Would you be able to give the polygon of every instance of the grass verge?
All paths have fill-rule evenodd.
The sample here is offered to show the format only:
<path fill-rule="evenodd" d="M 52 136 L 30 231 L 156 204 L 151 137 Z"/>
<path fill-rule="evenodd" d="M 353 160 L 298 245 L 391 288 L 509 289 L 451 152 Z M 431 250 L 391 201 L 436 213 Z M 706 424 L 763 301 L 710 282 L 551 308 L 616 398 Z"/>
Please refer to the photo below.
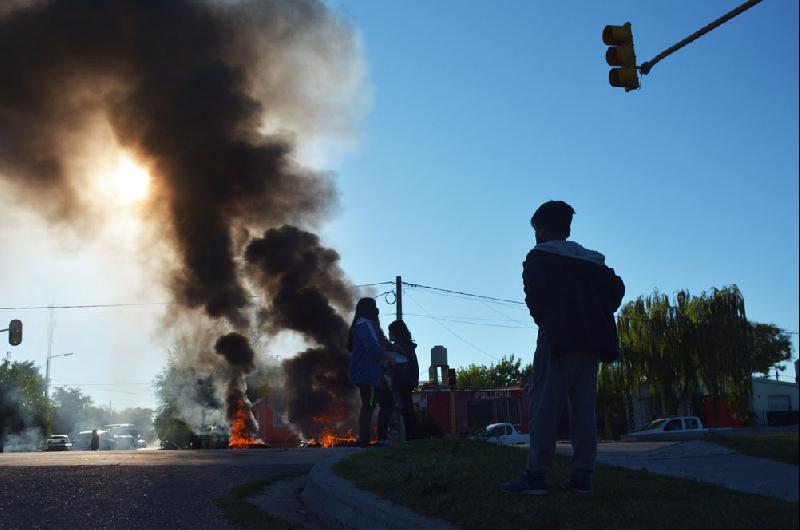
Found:
<path fill-rule="evenodd" d="M 536 529 L 579 529 L 592 528 L 615 529 L 708 529 L 798 528 L 798 504 L 732 491 L 716 486 L 639 471 L 599 465 L 594 478 L 594 493 L 590 495 L 571 494 L 555 488 L 551 496 L 510 495 L 499 491 L 502 483 L 518 477 L 525 465 L 527 454 L 524 450 L 464 440 L 422 440 L 389 448 L 364 451 L 338 462 L 335 471 L 356 485 L 422 514 L 447 520 L 464 529 L 527 528 Z M 550 485 L 556 485 L 566 476 L 568 458 L 556 457 Z"/>
<path fill-rule="evenodd" d="M 277 530 L 300 530 L 299 527 L 283 519 L 263 511 L 245 499 L 260 493 L 271 483 L 307 474 L 309 470 L 307 470 L 275 475 L 262 479 L 241 484 L 234 487 L 224 496 L 214 501 L 222 511 L 226 519 L 233 525 L 250 530 L 262 529 Z"/>
<path fill-rule="evenodd" d="M 765 458 L 798 466 L 800 447 L 800 436 L 797 432 L 791 433 L 781 433 L 750 435 L 727 435 L 723 432 L 718 432 L 706 436 L 706 441 L 724 446 L 750 456 Z"/>

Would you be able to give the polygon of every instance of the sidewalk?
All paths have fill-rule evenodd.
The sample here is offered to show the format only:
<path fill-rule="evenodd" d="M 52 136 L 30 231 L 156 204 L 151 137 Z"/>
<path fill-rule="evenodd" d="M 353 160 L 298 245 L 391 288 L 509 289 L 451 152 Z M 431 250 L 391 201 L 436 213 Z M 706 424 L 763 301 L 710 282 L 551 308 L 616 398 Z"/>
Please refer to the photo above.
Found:
<path fill-rule="evenodd" d="M 688 441 L 676 443 L 670 443 L 644 451 L 639 448 L 640 442 L 617 444 L 600 444 L 597 462 L 605 464 L 633 469 L 645 469 L 652 472 L 675 477 L 710 483 L 746 493 L 758 494 L 792 502 L 798 502 L 800 473 L 797 466 L 766 459 L 747 456 L 715 444 L 702 441 Z M 570 444 L 559 443 L 556 453 L 569 456 L 573 453 Z M 625 446 L 630 446 L 630 450 L 625 450 Z"/>
<path fill-rule="evenodd" d="M 339 454 L 323 460 L 314 465 L 302 494 L 303 503 L 321 520 L 332 526 L 368 530 L 377 529 L 406 530 L 411 528 L 425 530 L 456 530 L 456 527 L 444 521 L 425 518 L 404 507 L 392 503 L 379 497 L 375 494 L 358 489 L 347 480 L 340 477 L 334 473 L 332 466 L 347 454 Z"/>

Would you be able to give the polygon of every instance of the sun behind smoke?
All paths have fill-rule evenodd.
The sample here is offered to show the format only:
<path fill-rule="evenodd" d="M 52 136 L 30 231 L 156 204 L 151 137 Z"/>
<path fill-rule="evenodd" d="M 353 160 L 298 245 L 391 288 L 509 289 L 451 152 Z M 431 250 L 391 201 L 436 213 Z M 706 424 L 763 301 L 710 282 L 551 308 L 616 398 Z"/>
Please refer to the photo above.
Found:
<path fill-rule="evenodd" d="M 124 205 L 133 203 L 145 198 L 149 188 L 151 178 L 148 172 L 134 162 L 134 160 L 125 154 L 121 154 L 118 158 L 117 165 L 113 168 L 105 175 L 104 186 L 113 196 L 118 204 Z"/>

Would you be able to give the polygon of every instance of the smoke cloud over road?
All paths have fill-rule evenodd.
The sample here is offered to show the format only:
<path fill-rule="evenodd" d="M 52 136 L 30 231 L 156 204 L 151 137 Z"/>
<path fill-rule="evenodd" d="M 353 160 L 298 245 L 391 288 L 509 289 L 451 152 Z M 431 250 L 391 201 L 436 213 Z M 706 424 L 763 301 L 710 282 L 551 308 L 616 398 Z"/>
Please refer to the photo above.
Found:
<path fill-rule="evenodd" d="M 167 262 L 165 283 L 173 299 L 172 311 L 195 325 L 228 328 L 215 344 L 206 344 L 203 351 L 185 350 L 184 355 L 196 355 L 198 363 L 216 363 L 227 379 L 227 406 L 244 398 L 244 377 L 254 369 L 254 352 L 247 338 L 257 324 L 270 334 L 289 329 L 302 334 L 314 347 L 286 364 L 292 414 L 299 426 L 309 414 L 299 402 L 326 408 L 329 402 L 352 394 L 346 383 L 345 322 L 340 315 L 350 311 L 355 294 L 338 267 L 338 254 L 322 247 L 312 231 L 336 203 L 335 188 L 327 174 L 305 168 L 296 159 L 296 141 L 319 134 L 335 134 L 347 128 L 363 71 L 357 40 L 348 24 L 317 0 L 223 1 L 155 0 L 45 0 L 5 3 L 0 11 L 0 175 L 24 204 L 30 205 L 53 223 L 85 231 L 97 218 L 96 198 L 86 193 L 87 172 L 98 145 L 127 153 L 153 177 L 141 212 L 158 237 L 153 253 L 168 249 L 154 260 Z M 247 273 L 268 301 L 254 323 Z M 247 265 L 241 264 L 241 249 L 247 247 Z M 249 243 L 251 233 L 265 236 Z"/>
<path fill-rule="evenodd" d="M 252 275 L 263 288 L 269 305 L 259 314 L 268 331 L 287 329 L 295 331 L 319 346 L 307 350 L 284 362 L 289 420 L 300 427 L 304 434 L 315 437 L 318 433 L 319 421 L 315 425 L 314 418 L 325 418 L 328 424 L 342 423 L 355 408 L 350 402 L 354 394 L 347 375 L 348 355 L 345 345 L 348 326 L 340 314 L 352 312 L 354 291 L 338 266 L 339 256 L 334 250 L 323 247 L 316 235 L 291 226 L 268 229 L 262 238 L 253 240 L 246 249 L 245 257 Z"/>

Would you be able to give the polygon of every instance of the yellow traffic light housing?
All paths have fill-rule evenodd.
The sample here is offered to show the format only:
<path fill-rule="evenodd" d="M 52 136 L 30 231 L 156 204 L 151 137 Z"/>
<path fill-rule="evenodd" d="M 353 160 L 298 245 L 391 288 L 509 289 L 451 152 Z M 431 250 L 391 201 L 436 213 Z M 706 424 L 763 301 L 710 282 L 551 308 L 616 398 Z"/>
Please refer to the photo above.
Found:
<path fill-rule="evenodd" d="M 23 326 L 21 320 L 15 319 L 10 321 L 9 326 L 7 329 L 9 333 L 9 344 L 13 346 L 19 345 L 22 341 Z"/>
<path fill-rule="evenodd" d="M 626 92 L 640 88 L 636 64 L 636 58 L 634 48 L 631 24 L 627 21 L 623 26 L 606 25 L 602 35 L 603 42 L 609 46 L 606 52 L 606 61 L 608 65 L 617 67 L 609 70 L 609 82 L 612 87 L 624 87 Z"/>

